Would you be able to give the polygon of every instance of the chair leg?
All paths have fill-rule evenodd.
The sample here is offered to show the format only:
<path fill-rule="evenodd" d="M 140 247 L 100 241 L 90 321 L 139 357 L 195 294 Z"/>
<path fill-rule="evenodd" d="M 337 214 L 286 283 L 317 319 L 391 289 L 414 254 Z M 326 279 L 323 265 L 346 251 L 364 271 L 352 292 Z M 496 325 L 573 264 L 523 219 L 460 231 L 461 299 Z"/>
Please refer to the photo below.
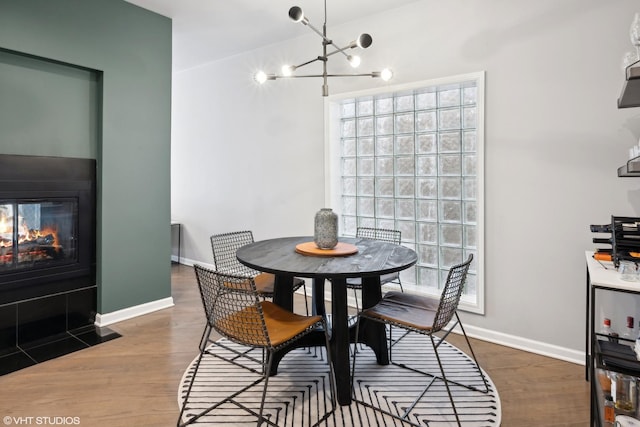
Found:
<path fill-rule="evenodd" d="M 333 368 L 333 364 L 331 354 L 330 339 L 328 330 L 326 323 L 324 324 L 325 344 L 327 357 L 327 361 L 329 368 L 330 383 L 331 393 L 331 397 L 332 409 L 329 414 L 334 412 L 336 407 L 336 399 L 337 391 L 336 393 L 335 374 Z"/>
<path fill-rule="evenodd" d="M 307 291 L 306 286 L 306 282 L 305 285 L 303 285 L 304 296 L 305 308 L 307 316 L 309 316 L 310 315 L 309 308 Z"/>
<path fill-rule="evenodd" d="M 274 352 L 270 350 L 268 350 L 267 362 L 265 367 L 264 376 L 264 385 L 263 390 L 259 412 L 257 426 L 259 427 L 265 421 L 263 418 L 263 412 L 266 398 L 266 394 L 269 380 L 269 373 L 271 368 Z M 267 421 L 269 424 L 273 424 Z"/>
<path fill-rule="evenodd" d="M 461 329 L 466 342 L 477 369 L 483 381 L 485 389 L 483 393 L 488 393 L 489 389 L 488 383 L 484 374 L 478 362 L 470 342 L 465 331 L 462 323 L 456 311 L 455 315 L 458 323 Z M 482 392 L 481 390 L 478 390 L 474 387 L 475 390 Z"/>
<path fill-rule="evenodd" d="M 327 358 L 327 362 L 329 367 L 330 395 L 331 395 L 331 411 L 329 411 L 314 425 L 318 425 L 325 420 L 335 412 L 336 404 L 336 393 L 335 376 L 332 363 L 330 347 L 330 340 L 327 328 L 325 323 L 324 327 L 325 335 L 325 342 Z M 270 420 L 263 417 L 265 403 L 269 379 L 269 375 L 265 373 L 270 372 L 275 351 L 267 350 L 268 354 L 265 366 L 264 384 L 258 418 L 257 427 L 259 427 L 264 423 L 276 427 L 278 426 Z M 311 424 L 311 419 L 309 418 L 309 424 Z M 309 417 L 312 415 L 309 412 Z"/>
<path fill-rule="evenodd" d="M 357 342 L 354 347 L 355 349 L 353 355 L 351 371 L 351 396 L 353 401 L 379 412 L 401 421 L 401 425 L 409 425 L 417 427 L 423 427 L 409 420 L 408 415 L 411 410 L 429 388 L 431 384 L 435 381 L 435 377 L 431 379 L 430 383 L 426 387 L 421 394 L 410 406 L 403 415 L 395 414 L 364 401 L 358 399 L 356 395 L 355 384 L 355 371 L 358 348 Z M 361 322 L 360 323 L 361 318 L 359 315 L 356 325 L 356 337 L 359 335 Z M 372 319 L 368 319 L 371 321 L 376 321 Z M 396 425 L 394 421 L 394 425 Z"/>
<path fill-rule="evenodd" d="M 356 360 L 358 351 L 357 352 L 358 346 L 358 340 L 360 328 L 360 317 L 358 316 L 356 321 L 355 336 L 355 342 L 353 355 L 352 360 L 351 377 L 350 375 L 351 383 L 351 391 L 352 399 L 356 400 L 355 399 L 355 387 L 354 383 L 355 373 Z"/>
<path fill-rule="evenodd" d="M 186 395 L 185 395 L 182 403 L 181 408 L 177 422 L 177 427 L 182 427 L 190 424 L 199 417 L 192 418 L 186 422 L 182 423 L 182 418 L 193 386 L 200 364 L 205 353 L 201 351 L 192 376 L 187 391 Z"/>
<path fill-rule="evenodd" d="M 480 367 L 470 342 L 458 317 L 457 320 L 450 329 L 442 331 L 446 331 L 444 335 L 439 337 L 438 343 L 435 344 L 434 351 L 442 344 L 457 325 L 460 324 L 461 329 L 467 343 L 467 346 L 470 352 L 478 372 L 484 383 L 484 390 L 475 386 L 452 380 L 447 380 L 448 383 L 469 389 L 469 390 L 487 394 L 489 390 L 488 382 L 485 375 Z M 417 373 L 433 376 L 432 374 L 410 367 L 403 363 L 394 363 L 390 353 L 390 362 L 400 367 L 408 369 Z M 396 344 L 412 332 L 408 331 L 404 331 L 402 335 L 394 341 Z"/>
<path fill-rule="evenodd" d="M 199 368 L 203 357 L 206 353 L 206 349 L 209 338 L 212 331 L 212 328 L 207 324 L 202 334 L 199 346 L 200 353 L 192 376 L 189 385 L 188 389 L 181 406 L 181 410 L 178 418 L 177 425 L 178 427 L 185 426 L 191 423 L 196 420 L 200 416 L 197 416 L 182 424 L 182 417 L 186 408 L 187 403 Z"/>
<path fill-rule="evenodd" d="M 392 332 L 393 328 L 392 325 L 388 325 L 389 327 L 389 345 L 388 349 L 389 355 L 389 361 L 391 364 L 393 359 L 392 356 L 392 349 L 393 345 L 392 340 Z"/>
<path fill-rule="evenodd" d="M 356 304 L 356 312 L 360 312 L 360 309 L 358 299 L 357 292 L 359 291 L 355 288 L 353 288 L 355 302 Z"/>
<path fill-rule="evenodd" d="M 463 328 L 463 332 L 468 345 L 477 368 L 485 384 L 486 391 L 479 390 L 475 387 L 464 384 L 451 380 L 446 377 L 445 371 L 438 349 L 439 345 L 445 340 L 439 338 L 437 343 L 433 335 L 429 335 L 439 368 L 441 376 L 434 375 L 430 373 L 420 371 L 403 364 L 395 364 L 398 366 L 431 377 L 427 385 L 423 387 L 422 391 L 415 399 L 412 404 L 407 407 L 402 415 L 397 415 L 381 411 L 412 425 L 415 425 L 408 419 L 411 412 L 424 396 L 437 379 L 443 381 L 456 420 L 457 425 L 461 427 L 460 417 L 457 410 L 451 389 L 451 386 L 455 385 L 479 392 L 486 393 L 489 391 L 488 384 L 484 375 L 476 359 L 469 341 Z M 368 403 L 358 401 L 355 392 L 355 371 L 357 352 L 357 345 L 353 357 L 351 371 L 351 391 L 352 399 L 369 407 Z M 361 317 L 358 315 L 358 321 L 356 325 L 356 337 L 360 332 L 360 323 Z M 407 335 L 411 333 L 410 331 L 405 331 L 400 338 L 395 341 L 398 342 Z M 392 346 L 390 344 L 389 351 L 390 362 L 393 363 L 391 350 Z M 391 341 L 391 331 L 389 331 L 390 336 Z"/>
<path fill-rule="evenodd" d="M 433 335 L 429 335 L 440 370 L 442 377 L 442 379 L 445 385 L 452 407 L 458 426 L 461 426 L 461 424 L 456 407 L 454 401 L 449 385 L 449 383 L 446 377 L 436 344 Z"/>
<path fill-rule="evenodd" d="M 389 331 L 389 359 L 390 363 L 393 363 L 392 352 L 392 348 L 401 340 L 406 336 L 410 334 L 411 332 L 406 330 L 402 330 L 400 336 L 394 340 L 392 337 L 393 325 L 389 324 L 388 323 Z"/>
<path fill-rule="evenodd" d="M 265 381 L 259 415 L 258 422 L 258 426 L 264 422 L 273 426 L 277 426 L 272 422 L 262 417 L 266 394 L 269 376 L 264 373 L 269 373 L 271 366 L 273 353 L 269 351 L 265 371 L 264 354 L 266 349 L 262 348 L 262 376 L 257 380 L 228 396 L 221 401 L 215 404 L 184 422 L 181 421 L 199 369 L 204 356 L 208 354 L 213 357 L 219 357 L 226 361 L 235 365 L 240 366 L 236 361 L 226 359 L 211 352 L 207 351 L 207 346 L 210 342 L 211 327 L 207 325 L 202 335 L 199 347 L 200 353 L 186 393 L 182 403 L 180 413 L 177 422 L 177 427 L 183 427 L 191 424 L 226 402 L 230 402 L 255 415 L 254 411 L 234 400 L 237 396 L 260 383 L 261 381 Z M 244 356 L 256 362 L 260 361 L 246 354 L 246 351 L 241 353 L 230 350 L 240 356 Z M 257 370 L 244 367 L 255 373 L 260 374 Z M 220 347 L 228 349 L 228 347 L 215 343 Z"/>

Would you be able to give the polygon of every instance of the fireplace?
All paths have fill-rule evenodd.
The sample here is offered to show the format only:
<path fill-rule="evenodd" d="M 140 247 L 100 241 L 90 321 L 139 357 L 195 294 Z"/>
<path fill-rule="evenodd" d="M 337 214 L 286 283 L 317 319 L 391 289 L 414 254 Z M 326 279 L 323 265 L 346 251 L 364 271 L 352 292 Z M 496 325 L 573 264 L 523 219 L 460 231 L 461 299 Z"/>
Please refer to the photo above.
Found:
<path fill-rule="evenodd" d="M 78 331 L 93 327 L 97 304 L 96 267 L 96 161 L 91 159 L 9 155 L 0 155 L 0 356 L 31 348 L 42 348 L 42 341 L 66 339 Z M 29 353 L 28 359 L 38 360 Z"/>
<path fill-rule="evenodd" d="M 87 159 L 29 156 L 0 155 L 0 304 L 9 298 L 36 297 L 49 293 L 48 288 L 54 287 L 58 290 L 95 283 L 95 160 Z M 74 284 L 53 284 L 60 281 Z"/>

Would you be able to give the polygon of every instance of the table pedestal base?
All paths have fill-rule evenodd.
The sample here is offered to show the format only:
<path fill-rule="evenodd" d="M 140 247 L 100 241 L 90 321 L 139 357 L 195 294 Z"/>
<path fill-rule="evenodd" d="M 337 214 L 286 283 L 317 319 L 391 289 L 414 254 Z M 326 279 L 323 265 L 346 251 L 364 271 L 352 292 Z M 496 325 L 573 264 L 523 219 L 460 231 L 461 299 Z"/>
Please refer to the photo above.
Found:
<path fill-rule="evenodd" d="M 332 297 L 331 308 L 332 312 L 330 326 L 330 351 L 336 377 L 337 400 L 340 405 L 349 405 L 351 401 L 351 388 L 350 343 L 363 343 L 370 347 L 376 355 L 377 362 L 382 365 L 388 365 L 389 361 L 385 327 L 382 323 L 374 322 L 363 323 L 360 329 L 360 337 L 355 337 L 355 324 L 349 328 L 345 327 L 349 321 L 347 302 L 347 294 L 346 279 L 332 279 L 331 284 Z M 325 346 L 324 331 L 314 331 L 296 342 L 295 346 L 284 348 L 276 353 L 273 360 L 270 375 L 276 375 L 280 360 L 290 351 L 297 347 Z M 289 310 L 293 310 L 293 277 L 276 276 L 274 302 Z M 363 307 L 367 308 L 376 304 L 382 297 L 379 277 L 373 277 L 363 278 Z M 323 299 L 325 279 L 313 279 L 313 312 L 327 317 Z"/>

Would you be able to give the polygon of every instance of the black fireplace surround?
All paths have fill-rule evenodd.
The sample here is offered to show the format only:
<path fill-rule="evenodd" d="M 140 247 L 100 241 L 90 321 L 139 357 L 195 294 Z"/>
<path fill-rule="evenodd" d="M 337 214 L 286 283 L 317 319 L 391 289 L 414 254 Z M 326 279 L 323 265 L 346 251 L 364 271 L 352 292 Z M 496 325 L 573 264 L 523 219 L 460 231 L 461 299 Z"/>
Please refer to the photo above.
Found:
<path fill-rule="evenodd" d="M 97 300 L 96 275 L 96 161 L 91 159 L 11 155 L 0 155 L 0 366 L 0 374 L 14 370 L 94 344 L 96 340 L 95 316 Z M 53 351 L 49 343 L 56 343 Z"/>

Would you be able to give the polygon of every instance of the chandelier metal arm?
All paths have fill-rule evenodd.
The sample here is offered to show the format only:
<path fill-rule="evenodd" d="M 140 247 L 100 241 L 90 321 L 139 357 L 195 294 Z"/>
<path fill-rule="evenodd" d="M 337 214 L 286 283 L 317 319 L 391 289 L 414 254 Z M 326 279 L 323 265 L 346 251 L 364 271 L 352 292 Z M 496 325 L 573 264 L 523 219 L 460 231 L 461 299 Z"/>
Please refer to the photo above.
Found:
<path fill-rule="evenodd" d="M 336 50 L 328 53 L 327 56 L 328 57 L 337 53 L 341 53 L 347 58 L 349 58 L 350 55 L 349 54 L 345 52 L 346 47 L 344 48 L 340 48 L 334 44 L 335 45 L 332 45 L 336 47 Z"/>
<path fill-rule="evenodd" d="M 298 78 L 321 77 L 358 77 L 362 76 L 376 78 L 380 78 L 380 72 L 373 72 L 369 73 L 356 73 L 348 74 L 350 73 L 342 74 L 319 74 L 297 75 L 299 74 L 287 76 L 283 75 L 270 75 L 275 79 L 287 79 Z"/>
<path fill-rule="evenodd" d="M 315 62 L 318 61 L 325 61 L 326 59 L 320 56 L 317 57 L 311 60 L 305 62 L 298 65 L 293 66 L 292 68 L 297 69 Z"/>
<path fill-rule="evenodd" d="M 324 43 L 329 44 L 333 44 L 332 40 L 328 39 L 324 33 L 319 30 L 309 23 L 304 24 L 310 28 L 322 38 Z M 325 30 L 326 33 L 326 26 L 322 26 Z"/>

